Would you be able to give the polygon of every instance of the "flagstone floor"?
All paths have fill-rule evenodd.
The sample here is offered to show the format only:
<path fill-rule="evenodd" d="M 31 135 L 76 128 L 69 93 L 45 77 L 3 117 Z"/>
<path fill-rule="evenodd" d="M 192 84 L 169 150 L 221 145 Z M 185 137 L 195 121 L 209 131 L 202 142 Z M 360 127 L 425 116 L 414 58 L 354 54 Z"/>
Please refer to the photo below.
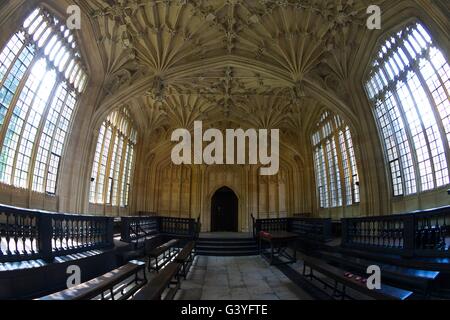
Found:
<path fill-rule="evenodd" d="M 198 256 L 188 276 L 187 280 L 182 281 L 181 288 L 177 294 L 176 299 L 181 300 L 312 300 L 312 297 L 292 282 L 280 271 L 275 267 L 271 266 L 259 256 L 241 257 L 216 257 Z"/>

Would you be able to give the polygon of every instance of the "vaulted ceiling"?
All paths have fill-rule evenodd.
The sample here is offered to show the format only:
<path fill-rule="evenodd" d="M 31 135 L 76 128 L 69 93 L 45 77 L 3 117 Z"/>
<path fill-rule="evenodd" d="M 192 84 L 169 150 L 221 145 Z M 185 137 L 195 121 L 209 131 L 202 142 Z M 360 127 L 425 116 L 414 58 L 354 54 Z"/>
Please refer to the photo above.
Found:
<path fill-rule="evenodd" d="M 150 134 L 162 129 L 161 135 L 171 127 L 190 126 L 196 119 L 226 125 L 228 121 L 240 123 L 244 126 L 281 128 L 289 133 L 302 129 L 302 114 L 309 108 L 318 108 L 318 104 L 308 93 L 306 84 L 312 81 L 337 95 L 341 95 L 340 82 L 346 79 L 354 62 L 353 55 L 364 33 L 367 17 L 366 8 L 372 4 L 382 4 L 383 0 L 91 0 L 79 0 L 80 5 L 91 18 L 96 38 L 107 75 L 104 86 L 104 99 L 117 96 L 121 92 L 127 92 L 126 100 Z"/>

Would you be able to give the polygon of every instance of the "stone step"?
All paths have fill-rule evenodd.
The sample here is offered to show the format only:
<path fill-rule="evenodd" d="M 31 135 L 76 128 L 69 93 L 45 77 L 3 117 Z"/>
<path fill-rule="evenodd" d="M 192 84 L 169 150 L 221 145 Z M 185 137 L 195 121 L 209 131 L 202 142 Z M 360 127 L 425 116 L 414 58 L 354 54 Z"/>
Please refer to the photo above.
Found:
<path fill-rule="evenodd" d="M 199 244 L 195 247 L 199 250 L 236 250 L 240 251 L 251 250 L 257 250 L 257 246 L 256 244 L 250 245 L 234 245 L 230 246 L 226 245 L 226 246 L 218 244 L 214 245 L 207 245 Z"/>
<path fill-rule="evenodd" d="M 252 238 L 241 238 L 237 237 L 233 238 L 214 238 L 200 238 L 197 242 L 196 248 L 196 252 L 198 255 L 215 256 L 239 256 L 258 255 L 258 249 L 256 241 Z"/>
<path fill-rule="evenodd" d="M 250 256 L 257 255 L 259 254 L 257 250 L 245 251 L 209 251 L 196 250 L 196 254 L 198 255 L 205 256 Z"/>

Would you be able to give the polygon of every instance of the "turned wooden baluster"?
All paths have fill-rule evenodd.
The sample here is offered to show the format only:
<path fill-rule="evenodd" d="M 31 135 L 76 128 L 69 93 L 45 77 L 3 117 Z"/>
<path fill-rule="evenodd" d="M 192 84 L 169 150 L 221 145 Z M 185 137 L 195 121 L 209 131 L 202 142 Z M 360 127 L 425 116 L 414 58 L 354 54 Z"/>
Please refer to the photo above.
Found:
<path fill-rule="evenodd" d="M 89 223 L 89 245 L 92 246 L 95 244 L 95 238 L 94 240 L 95 233 L 94 235 L 95 230 L 94 225 L 95 227 L 95 220 L 91 220 Z"/>
<path fill-rule="evenodd" d="M 60 250 L 64 250 L 65 233 L 64 226 L 64 222 L 62 218 L 59 219 L 60 231 Z"/>
<path fill-rule="evenodd" d="M 75 236 L 76 242 L 76 246 L 77 248 L 80 247 L 80 243 L 81 239 L 80 234 L 81 236 L 81 229 L 80 220 L 76 220 L 76 232 Z"/>
<path fill-rule="evenodd" d="M 1 258 L 4 254 L 2 247 L 3 237 L 4 239 L 6 235 L 5 224 L 1 222 L 0 225 L 0 261 L 1 259 Z M 3 213 L 0 212 L 0 218 L 2 217 Z"/>
<path fill-rule="evenodd" d="M 26 215 L 21 215 L 20 220 L 20 232 L 22 236 L 21 238 L 22 244 L 21 242 L 22 252 L 19 254 L 27 255 L 28 251 L 27 250 L 27 223 L 26 219 L 27 219 Z"/>
<path fill-rule="evenodd" d="M 6 237 L 5 235 L 7 245 L 6 252 L 7 255 L 12 255 L 12 253 L 10 249 L 10 242 L 11 238 L 12 228 L 10 224 L 10 218 L 11 214 L 10 213 L 6 213 L 6 227 L 5 229 L 6 233 Z"/>
<path fill-rule="evenodd" d="M 31 250 L 31 254 L 35 254 L 37 251 L 37 236 L 38 238 L 37 231 L 37 217 L 31 216 L 30 225 L 30 232 Z"/>
<path fill-rule="evenodd" d="M 26 254 L 31 254 L 32 243 L 31 234 L 31 227 L 32 217 L 28 215 L 26 215 L 25 220 L 24 230 L 25 234 Z"/>
<path fill-rule="evenodd" d="M 367 238 L 367 222 L 362 222 L 362 241 L 361 241 L 364 245 L 368 242 L 366 242 Z"/>
<path fill-rule="evenodd" d="M 401 247 L 404 248 L 405 246 L 405 228 L 406 228 L 404 220 L 403 222 L 402 220 L 401 236 Z"/>
<path fill-rule="evenodd" d="M 446 220 L 446 215 L 444 215 L 443 218 L 443 223 L 440 229 L 441 233 L 442 245 L 441 243 L 442 249 L 443 251 L 447 251 L 446 240 L 447 231 Z"/>
<path fill-rule="evenodd" d="M 85 234 L 85 245 L 87 248 L 90 244 L 90 220 L 85 220 L 86 233 Z"/>
<path fill-rule="evenodd" d="M 375 245 L 375 222 L 373 221 L 372 220 L 369 224 L 370 228 L 369 235 L 369 244 L 373 246 Z"/>
<path fill-rule="evenodd" d="M 402 222 L 400 221 L 396 221 L 395 224 L 396 224 L 395 228 L 396 236 L 397 241 L 396 248 L 402 248 L 402 231 L 401 233 L 402 227 Z"/>
<path fill-rule="evenodd" d="M 393 248 L 398 248 L 399 239 L 398 228 L 398 223 L 395 219 L 392 223 L 392 227 L 393 227 L 392 231 L 393 241 Z"/>
<path fill-rule="evenodd" d="M 99 222 L 98 220 L 94 220 L 93 223 L 94 226 L 92 238 L 92 242 L 95 244 L 99 242 L 98 235 Z"/>
<path fill-rule="evenodd" d="M 64 249 L 67 250 L 70 248 L 69 245 L 70 237 L 69 218 L 64 218 L 63 222 L 64 232 L 65 241 L 65 245 Z"/>
<path fill-rule="evenodd" d="M 86 247 L 86 242 L 87 244 L 86 238 L 87 230 L 86 221 L 84 220 L 82 220 L 81 223 L 82 228 L 81 233 L 81 247 Z"/>
<path fill-rule="evenodd" d="M 76 242 L 76 248 L 78 248 L 82 247 L 83 243 L 83 236 L 82 238 L 83 232 L 83 221 L 78 219 L 76 221 L 76 236 L 75 234 Z"/>
<path fill-rule="evenodd" d="M 74 219 L 70 219 L 69 224 L 70 242 L 70 246 L 69 244 L 70 249 L 71 249 L 75 248 L 74 243 L 74 238 L 75 234 L 74 225 L 75 221 Z"/>
<path fill-rule="evenodd" d="M 14 254 L 19 254 L 18 246 L 19 234 L 19 216 L 16 214 L 14 214 L 14 218 L 13 231 L 13 240 L 15 245 L 15 249 Z"/>
<path fill-rule="evenodd" d="M 380 222 L 378 221 L 373 221 L 373 235 L 372 233 L 373 245 L 375 246 L 379 246 L 378 241 L 379 243 L 378 236 L 378 226 Z"/>
<path fill-rule="evenodd" d="M 352 243 L 358 243 L 357 234 L 357 229 L 358 225 L 357 223 L 352 221 L 351 223 L 350 221 L 350 229 L 352 230 L 351 233 Z"/>

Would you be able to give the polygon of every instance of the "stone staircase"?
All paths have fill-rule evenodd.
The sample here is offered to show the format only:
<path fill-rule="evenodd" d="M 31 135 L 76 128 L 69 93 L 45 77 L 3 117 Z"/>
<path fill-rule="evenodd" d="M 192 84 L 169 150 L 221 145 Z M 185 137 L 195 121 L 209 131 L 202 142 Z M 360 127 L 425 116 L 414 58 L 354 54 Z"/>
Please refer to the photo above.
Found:
<path fill-rule="evenodd" d="M 200 236 L 197 242 L 196 248 L 196 252 L 198 255 L 211 256 L 245 256 L 258 255 L 258 251 L 257 242 L 251 237 L 204 237 Z"/>

